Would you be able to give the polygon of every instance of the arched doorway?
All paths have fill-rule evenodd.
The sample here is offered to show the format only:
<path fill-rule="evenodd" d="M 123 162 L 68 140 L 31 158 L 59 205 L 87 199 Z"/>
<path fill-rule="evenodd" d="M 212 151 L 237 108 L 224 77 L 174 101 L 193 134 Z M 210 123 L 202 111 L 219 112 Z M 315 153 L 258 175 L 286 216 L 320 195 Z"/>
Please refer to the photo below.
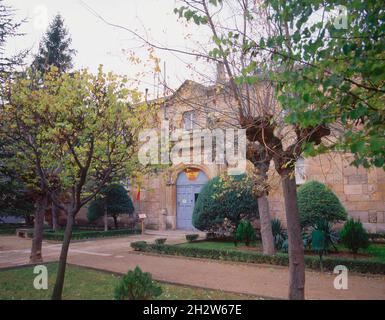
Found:
<path fill-rule="evenodd" d="M 187 168 L 178 174 L 176 182 L 176 228 L 186 230 L 193 230 L 194 228 L 192 224 L 192 216 L 196 200 L 203 187 L 207 182 L 208 178 L 204 172 L 198 169 L 192 168 Z"/>

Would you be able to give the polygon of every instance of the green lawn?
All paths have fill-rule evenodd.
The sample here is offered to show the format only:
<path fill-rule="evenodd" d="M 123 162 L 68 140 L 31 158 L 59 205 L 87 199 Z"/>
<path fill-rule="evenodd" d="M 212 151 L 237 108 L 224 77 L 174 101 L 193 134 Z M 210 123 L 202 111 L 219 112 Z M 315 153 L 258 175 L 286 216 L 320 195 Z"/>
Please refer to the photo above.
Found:
<path fill-rule="evenodd" d="M 84 300 L 109 300 L 113 299 L 114 289 L 119 280 L 119 276 L 105 272 L 98 271 L 76 266 L 67 266 L 66 277 L 63 295 L 63 299 Z M 33 280 L 35 276 L 32 267 L 26 267 L 3 271 L 0 271 L 0 300 L 28 300 L 32 299 L 37 300 L 46 299 L 50 299 L 51 291 L 54 284 L 57 267 L 56 262 L 47 264 L 49 277 L 48 284 L 48 290 L 36 290 L 33 286 Z M 163 292 L 159 299 L 172 300 L 178 300 L 185 299 L 190 300 L 194 299 L 215 300 L 223 299 L 228 300 L 230 299 L 243 300 L 257 299 L 257 297 L 239 294 L 221 292 L 221 291 L 201 289 L 160 283 Z"/>
<path fill-rule="evenodd" d="M 251 250 L 262 251 L 262 247 L 260 242 L 254 243 L 247 249 L 244 244 L 239 244 L 236 247 L 233 242 L 211 241 L 197 241 L 195 242 L 179 244 L 177 246 L 184 247 L 195 248 L 214 249 L 218 249 L 237 250 L 246 251 Z M 370 244 L 368 248 L 363 250 L 359 250 L 359 254 L 366 254 L 371 256 L 365 256 L 363 257 L 375 261 L 381 262 L 385 262 L 385 244 Z M 349 254 L 348 249 L 341 245 L 336 246 L 340 252 L 345 254 Z M 329 255 L 333 256 L 334 254 Z"/>

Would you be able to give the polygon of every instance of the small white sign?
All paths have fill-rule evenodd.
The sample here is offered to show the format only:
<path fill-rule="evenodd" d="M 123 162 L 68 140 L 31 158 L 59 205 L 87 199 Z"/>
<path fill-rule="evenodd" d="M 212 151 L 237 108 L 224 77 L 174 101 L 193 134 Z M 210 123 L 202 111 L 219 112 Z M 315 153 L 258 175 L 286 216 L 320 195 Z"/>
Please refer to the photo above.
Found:
<path fill-rule="evenodd" d="M 139 214 L 138 217 L 139 215 L 139 219 L 145 219 L 146 218 L 146 214 Z"/>

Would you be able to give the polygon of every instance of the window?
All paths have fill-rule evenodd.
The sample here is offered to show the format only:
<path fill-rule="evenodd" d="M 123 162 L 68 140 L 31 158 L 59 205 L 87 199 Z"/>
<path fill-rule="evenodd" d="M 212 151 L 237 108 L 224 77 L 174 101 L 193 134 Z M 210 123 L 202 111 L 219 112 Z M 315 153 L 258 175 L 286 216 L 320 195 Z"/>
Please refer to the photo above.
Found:
<path fill-rule="evenodd" d="M 183 114 L 183 129 L 187 131 L 190 131 L 194 129 L 196 122 L 196 116 L 194 111 L 188 111 Z"/>
<path fill-rule="evenodd" d="M 295 167 L 295 173 L 296 183 L 297 185 L 301 185 L 305 183 L 307 178 L 305 172 L 305 159 L 301 157 L 297 159 Z"/>

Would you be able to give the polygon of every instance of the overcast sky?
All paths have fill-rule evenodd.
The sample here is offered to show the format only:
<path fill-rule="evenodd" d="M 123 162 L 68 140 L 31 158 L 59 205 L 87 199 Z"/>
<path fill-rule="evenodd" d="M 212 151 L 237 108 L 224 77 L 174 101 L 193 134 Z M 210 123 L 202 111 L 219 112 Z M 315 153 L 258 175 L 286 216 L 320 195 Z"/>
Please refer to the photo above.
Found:
<path fill-rule="evenodd" d="M 72 46 L 77 52 L 74 62 L 76 69 L 86 67 L 95 72 L 99 64 L 103 64 L 106 70 L 136 78 L 138 72 L 145 71 L 146 73 L 140 86 L 141 91 L 148 87 L 150 95 L 157 91 L 157 85 L 154 92 L 154 77 L 152 71 L 152 65 L 133 66 L 128 60 L 129 52 L 132 51 L 144 61 L 148 58 L 147 48 L 143 48 L 142 43 L 126 31 L 114 28 L 106 24 L 89 10 L 94 10 L 110 22 L 124 26 L 136 31 L 143 36 L 156 43 L 180 49 L 193 48 L 191 40 L 184 38 L 191 33 L 195 34 L 202 34 L 202 30 L 178 20 L 173 11 L 174 7 L 181 6 L 174 0 L 42 0 L 4 0 L 17 10 L 17 19 L 26 17 L 27 21 L 20 30 L 26 34 L 22 37 L 10 40 L 7 47 L 7 53 L 12 53 L 28 48 L 33 53 L 37 52 L 39 42 L 46 29 L 48 24 L 56 13 L 60 13 L 65 19 L 65 23 L 71 34 L 72 40 Z M 154 53 L 161 59 L 161 68 L 166 61 L 167 77 L 167 82 L 170 87 L 177 88 L 184 80 L 189 79 L 203 81 L 198 74 L 187 67 L 186 63 L 194 63 L 194 68 L 200 71 L 213 72 L 215 66 L 207 66 L 204 62 L 196 63 L 194 58 L 182 55 L 177 56 L 168 52 L 158 50 Z M 203 34 L 200 39 L 207 39 Z M 164 90 L 159 88 L 160 94 Z"/>

